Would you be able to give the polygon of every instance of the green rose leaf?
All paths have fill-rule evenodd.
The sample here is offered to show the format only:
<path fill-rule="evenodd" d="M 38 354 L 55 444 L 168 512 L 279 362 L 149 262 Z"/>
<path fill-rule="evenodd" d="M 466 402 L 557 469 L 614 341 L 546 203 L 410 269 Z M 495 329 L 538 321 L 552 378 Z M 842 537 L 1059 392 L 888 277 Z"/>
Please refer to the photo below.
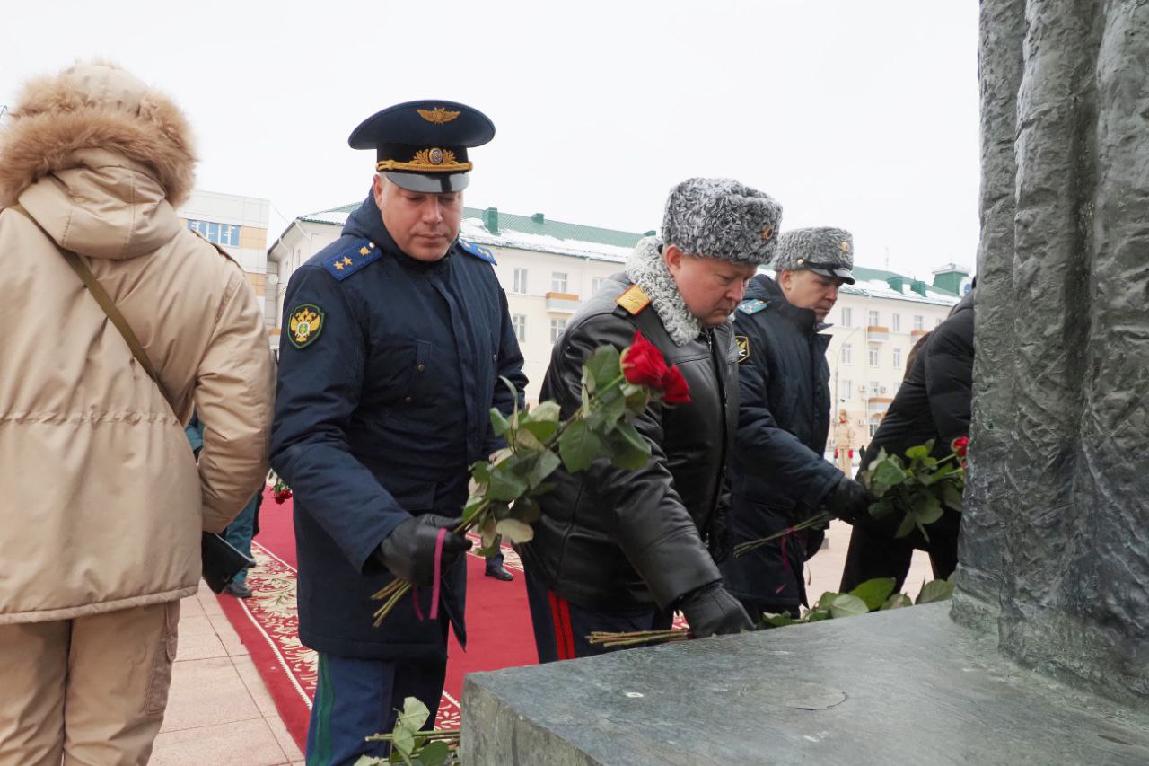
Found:
<path fill-rule="evenodd" d="M 550 450 L 544 450 L 538 454 L 527 477 L 528 484 L 532 490 L 537 489 L 561 464 L 559 457 Z"/>
<path fill-rule="evenodd" d="M 938 602 L 948 600 L 952 597 L 954 587 L 953 583 L 939 579 L 926 583 L 921 590 L 916 600 L 916 604 L 921 604 Z"/>
<path fill-rule="evenodd" d="M 526 450 L 534 452 L 546 451 L 546 448 L 532 430 L 530 426 L 540 424 L 534 424 L 524 423 L 522 428 L 518 429 L 515 434 L 515 445 L 521 450 Z M 545 426 L 554 426 L 550 423 L 544 423 Z"/>
<path fill-rule="evenodd" d="M 915 515 L 911 513 L 907 513 L 903 518 L 895 534 L 895 538 L 902 538 L 907 536 L 915 530 L 918 526 L 915 519 Z"/>
<path fill-rule="evenodd" d="M 861 583 L 849 593 L 859 598 L 864 602 L 869 611 L 877 611 L 890 596 L 894 590 L 896 582 L 895 578 L 874 578 Z"/>
<path fill-rule="evenodd" d="M 836 619 L 864 614 L 868 613 L 870 610 L 865 602 L 857 596 L 850 594 L 839 594 L 830 602 L 830 608 L 831 616 Z"/>
<path fill-rule="evenodd" d="M 490 419 L 493 430 L 496 436 L 503 436 L 509 429 L 511 425 L 509 419 L 505 416 L 496 408 L 490 408 Z"/>
<path fill-rule="evenodd" d="M 651 456 L 651 449 L 649 444 L 630 423 L 622 422 L 611 432 L 608 442 L 611 449 L 612 462 L 617 466 L 629 470 L 638 470 L 646 466 Z"/>
<path fill-rule="evenodd" d="M 569 471 L 574 472 L 586 470 L 603 451 L 603 446 L 601 438 L 591 430 L 586 422 L 582 420 L 576 420 L 570 423 L 559 438 L 559 451 L 563 463 Z"/>
<path fill-rule="evenodd" d="M 904 593 L 891 594 L 881 607 L 881 611 L 907 607 L 913 605 L 911 599 Z"/>
<path fill-rule="evenodd" d="M 528 496 L 517 499 L 512 508 L 511 517 L 528 524 L 534 524 L 540 518 L 541 512 L 537 503 Z"/>
<path fill-rule="evenodd" d="M 876 495 L 880 496 L 890 489 L 904 482 L 908 477 L 907 473 L 898 465 L 895 457 L 878 464 L 871 475 L 871 484 Z"/>
<path fill-rule="evenodd" d="M 923 445 L 916 445 L 906 450 L 905 455 L 911 460 L 923 460 L 930 456 L 930 451 Z"/>
<path fill-rule="evenodd" d="M 490 474 L 487 492 L 487 498 L 496 501 L 511 501 L 522 495 L 527 489 L 527 481 L 515 475 L 512 463 L 505 461 L 494 468 Z"/>
<path fill-rule="evenodd" d="M 553 401 L 547 400 L 533 407 L 529 412 L 531 420 L 540 422 L 547 421 L 558 423 L 560 416 L 560 408 L 559 404 Z"/>
<path fill-rule="evenodd" d="M 802 619 L 803 622 L 813 622 L 831 619 L 832 615 L 831 611 L 828 609 L 816 608 L 805 613 Z"/>
<path fill-rule="evenodd" d="M 923 526 L 935 523 L 942 517 L 944 511 L 940 500 L 934 495 L 930 493 L 923 493 L 917 500 L 915 511 L 917 517 L 917 521 Z"/>
<path fill-rule="evenodd" d="M 616 381 L 621 376 L 620 353 L 618 349 L 609 345 L 597 347 L 585 365 L 585 369 L 589 371 L 595 383 L 595 388 L 600 389 Z"/>
<path fill-rule="evenodd" d="M 787 613 L 771 613 L 767 612 L 762 614 L 760 622 L 761 625 L 768 628 L 775 628 L 788 626 L 799 622 Z"/>
<path fill-rule="evenodd" d="M 362 755 L 355 761 L 354 766 L 388 766 L 390 760 L 374 756 Z"/>
<path fill-rule="evenodd" d="M 829 610 L 832 603 L 837 596 L 842 595 L 836 592 L 824 592 L 815 607 L 817 609 Z"/>
<path fill-rule="evenodd" d="M 497 522 L 496 527 L 496 532 L 504 536 L 513 543 L 520 543 L 529 542 L 533 537 L 533 529 L 531 525 L 514 518 L 506 518 Z"/>
<path fill-rule="evenodd" d="M 418 755 L 419 763 L 423 766 L 444 766 L 451 754 L 450 748 L 446 742 L 438 740 L 429 743 L 421 749 Z"/>
<path fill-rule="evenodd" d="M 963 492 L 953 481 L 947 481 L 941 485 L 942 489 L 942 497 L 944 505 L 956 511 L 961 512 L 963 508 Z"/>

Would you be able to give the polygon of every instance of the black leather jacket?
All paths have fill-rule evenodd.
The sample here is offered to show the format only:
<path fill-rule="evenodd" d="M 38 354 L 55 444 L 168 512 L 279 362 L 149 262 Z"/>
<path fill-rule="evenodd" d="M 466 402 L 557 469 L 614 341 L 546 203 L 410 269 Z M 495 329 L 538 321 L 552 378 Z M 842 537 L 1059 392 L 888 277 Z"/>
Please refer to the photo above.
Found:
<path fill-rule="evenodd" d="M 669 363 L 678 365 L 690 386 L 691 403 L 670 408 L 653 403 L 634 425 L 652 445 L 652 459 L 639 471 L 621 470 L 600 459 L 588 471 L 572 474 L 561 469 L 552 476 L 555 488 L 541 498 L 542 517 L 534 526 L 534 539 L 520 549 L 527 567 L 560 596 L 585 608 L 611 611 L 671 606 L 691 591 L 722 578 L 703 541 L 717 521 L 723 476 L 738 418 L 736 355 L 729 324 L 706 332 L 682 348 L 674 345 L 652 305 L 633 315 L 616 303 L 629 284 L 623 275 L 617 275 L 574 316 L 553 351 L 540 398 L 557 400 L 566 419 L 579 407 L 582 366 L 594 349 L 602 345 L 629 346 L 637 329 L 664 353 Z"/>

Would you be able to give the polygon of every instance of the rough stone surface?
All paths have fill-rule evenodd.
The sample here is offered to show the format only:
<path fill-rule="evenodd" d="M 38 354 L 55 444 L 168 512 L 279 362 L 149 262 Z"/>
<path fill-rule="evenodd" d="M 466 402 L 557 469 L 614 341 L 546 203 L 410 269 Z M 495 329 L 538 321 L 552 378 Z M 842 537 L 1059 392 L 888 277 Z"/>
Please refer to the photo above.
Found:
<path fill-rule="evenodd" d="M 982 0 L 981 8 L 982 183 L 972 469 L 964 518 L 955 618 L 995 632 L 1001 649 L 1019 661 L 1141 706 L 1149 699 L 1149 471 L 1144 469 L 1149 419 L 1149 177 L 1149 2 L 1106 0 Z"/>
<path fill-rule="evenodd" d="M 768 763 L 868 764 L 875 763 L 956 764 L 1149 763 L 1149 715 L 1072 689 L 1003 659 L 985 634 L 953 624 L 945 604 L 937 604 L 763 632 L 619 652 L 606 656 L 467 676 L 463 697 L 462 756 L 463 764 L 553 766 Z"/>

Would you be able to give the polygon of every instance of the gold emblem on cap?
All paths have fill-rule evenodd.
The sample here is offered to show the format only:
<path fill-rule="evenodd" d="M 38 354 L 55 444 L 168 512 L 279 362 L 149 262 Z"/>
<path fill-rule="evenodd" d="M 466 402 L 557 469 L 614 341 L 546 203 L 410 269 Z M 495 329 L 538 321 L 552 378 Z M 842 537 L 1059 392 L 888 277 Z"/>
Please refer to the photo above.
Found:
<path fill-rule="evenodd" d="M 458 118 L 462 112 L 458 111 L 451 111 L 441 107 L 437 107 L 429 110 L 425 109 L 418 109 L 417 112 L 423 119 L 434 124 L 444 124 L 452 121 Z"/>
<path fill-rule="evenodd" d="M 772 236 L 774 232 L 774 227 L 771 225 L 766 225 L 761 231 L 761 237 L 763 241 L 768 241 Z"/>
<path fill-rule="evenodd" d="M 379 161 L 376 165 L 376 172 L 393 171 L 420 172 L 469 172 L 472 168 L 472 164 L 468 162 L 458 162 L 453 151 L 436 147 L 418 150 L 409 162 L 390 160 Z"/>
<path fill-rule="evenodd" d="M 843 252 L 849 252 L 850 247 L 849 246 L 849 242 L 845 240 L 840 242 L 839 248 Z"/>

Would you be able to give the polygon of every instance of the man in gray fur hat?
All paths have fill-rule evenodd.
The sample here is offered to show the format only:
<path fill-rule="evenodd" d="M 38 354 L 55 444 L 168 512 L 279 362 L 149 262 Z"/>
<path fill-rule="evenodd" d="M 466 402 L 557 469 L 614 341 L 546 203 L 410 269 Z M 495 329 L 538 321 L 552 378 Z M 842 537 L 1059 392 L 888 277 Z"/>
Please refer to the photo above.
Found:
<path fill-rule="evenodd" d="M 652 459 L 641 470 L 623 470 L 602 459 L 582 473 L 555 472 L 553 490 L 541 498 L 541 518 L 534 526 L 534 539 L 522 548 L 533 625 L 541 663 L 604 652 L 585 643 L 591 630 L 622 631 L 669 628 L 674 610 L 682 611 L 696 637 L 736 632 L 753 627 L 744 609 L 726 590 L 706 543 L 718 527 L 724 474 L 737 423 L 737 356 L 728 317 L 743 298 L 746 282 L 773 254 L 782 208 L 768 196 L 729 179 L 690 179 L 673 188 L 666 205 L 661 236 L 640 240 L 625 268 L 578 311 L 555 346 L 540 398 L 557 400 L 566 419 L 579 407 L 582 366 L 594 349 L 607 343 L 625 349 L 640 330 L 664 355 L 668 363 L 678 365 L 690 387 L 690 403 L 674 406 L 653 402 L 634 425 L 652 447 Z"/>
<path fill-rule="evenodd" d="M 779 238 L 775 262 L 776 278 L 761 274 L 752 280 L 733 320 L 739 356 L 740 404 L 739 422 L 730 475 L 732 492 L 728 531 L 730 545 L 778 534 L 823 507 L 846 521 L 865 511 L 868 500 L 864 488 L 823 458 L 829 427 L 830 403 L 826 350 L 830 337 L 822 332 L 826 316 L 837 301 L 840 285 L 853 283 L 853 237 L 841 228 L 817 227 L 785 232 Z M 740 558 L 726 557 L 721 566 L 728 587 L 756 620 L 764 612 L 798 614 L 800 604 L 807 603 L 802 574 L 804 562 L 821 545 L 822 533 L 797 532 L 758 548 Z"/>

